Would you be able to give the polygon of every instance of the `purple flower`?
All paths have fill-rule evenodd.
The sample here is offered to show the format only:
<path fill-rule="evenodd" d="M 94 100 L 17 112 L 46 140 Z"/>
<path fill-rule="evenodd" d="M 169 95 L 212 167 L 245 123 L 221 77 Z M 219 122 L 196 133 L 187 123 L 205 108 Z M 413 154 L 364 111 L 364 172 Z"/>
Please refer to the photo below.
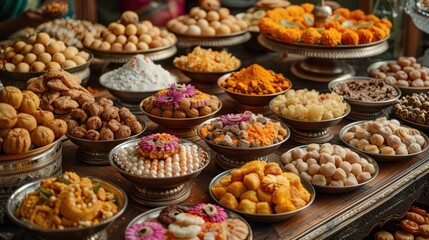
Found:
<path fill-rule="evenodd" d="M 195 89 L 195 87 L 189 84 L 172 84 L 170 88 L 169 92 L 178 92 L 182 93 L 185 98 L 189 98 L 194 96 L 196 92 Z"/>
<path fill-rule="evenodd" d="M 225 125 L 237 125 L 241 123 L 241 122 L 245 122 L 251 120 L 252 116 L 248 114 L 244 113 L 241 113 L 237 114 L 228 114 L 220 116 L 220 118 L 221 122 Z"/>
<path fill-rule="evenodd" d="M 181 92 L 168 91 L 166 94 L 164 94 L 157 96 L 155 100 L 157 104 L 163 104 L 178 105 L 180 101 L 184 96 Z"/>
<path fill-rule="evenodd" d="M 188 213 L 196 215 L 201 217 L 206 221 L 214 223 L 215 222 L 221 222 L 225 221 L 228 217 L 227 214 L 223 208 L 217 205 L 211 204 L 201 203 L 191 208 Z"/>
<path fill-rule="evenodd" d="M 127 228 L 125 232 L 126 240 L 160 240 L 164 239 L 165 231 L 165 229 L 159 223 L 155 222 L 143 222 L 145 223 L 135 224 Z"/>

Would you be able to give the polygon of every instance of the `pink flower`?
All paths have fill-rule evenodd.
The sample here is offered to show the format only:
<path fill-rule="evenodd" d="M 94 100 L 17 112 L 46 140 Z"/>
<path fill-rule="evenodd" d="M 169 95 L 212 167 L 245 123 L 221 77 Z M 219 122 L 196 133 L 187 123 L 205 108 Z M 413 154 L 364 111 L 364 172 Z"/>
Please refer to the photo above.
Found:
<path fill-rule="evenodd" d="M 172 84 L 170 88 L 169 92 L 178 92 L 182 93 L 185 98 L 189 98 L 194 96 L 196 92 L 195 89 L 195 87 L 189 84 Z"/>
<path fill-rule="evenodd" d="M 244 113 L 241 113 L 237 114 L 228 114 L 220 116 L 220 118 L 221 122 L 225 125 L 237 125 L 243 122 L 249 121 L 252 117 L 251 115 Z"/>
<path fill-rule="evenodd" d="M 143 222 L 145 223 L 135 224 L 127 228 L 125 232 L 126 240 L 160 240 L 164 239 L 165 231 L 165 229 L 159 223 L 155 222 Z"/>
<path fill-rule="evenodd" d="M 157 104 L 168 104 L 176 106 L 178 106 L 178 105 L 180 101 L 184 96 L 181 92 L 171 91 L 169 91 L 165 94 L 164 94 L 157 96 L 155 100 Z"/>
<path fill-rule="evenodd" d="M 217 205 L 211 204 L 201 203 L 191 208 L 188 213 L 196 215 L 201 217 L 206 221 L 214 223 L 215 222 L 221 222 L 225 221 L 228 217 L 227 214 L 223 208 Z"/>

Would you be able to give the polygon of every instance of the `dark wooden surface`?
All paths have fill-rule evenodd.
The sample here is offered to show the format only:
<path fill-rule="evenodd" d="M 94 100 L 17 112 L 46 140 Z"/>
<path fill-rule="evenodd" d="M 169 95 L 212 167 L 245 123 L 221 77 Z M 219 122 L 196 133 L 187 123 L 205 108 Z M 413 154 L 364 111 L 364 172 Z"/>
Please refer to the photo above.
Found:
<path fill-rule="evenodd" d="M 399 162 L 383 163 L 379 162 L 380 173 L 373 182 L 353 192 L 341 194 L 329 194 L 317 193 L 316 198 L 312 205 L 292 218 L 275 224 L 251 223 L 254 239 L 301 239 L 303 234 L 308 233 L 319 226 L 325 225 L 337 231 L 336 226 L 329 226 L 329 222 L 334 218 L 342 215 L 346 216 L 349 211 L 359 209 L 359 205 L 366 201 L 381 191 L 388 189 L 391 184 L 410 172 L 414 171 L 423 165 L 427 160 L 428 151 L 416 157 Z M 306 87 L 319 90 L 324 92 L 328 91 L 327 83 L 310 82 L 294 78 L 289 70 L 290 63 L 304 59 L 302 56 L 287 56 L 276 53 L 250 51 L 242 45 L 229 49 L 242 60 L 244 67 L 253 63 L 258 63 L 266 68 L 282 73 L 293 81 L 293 88 L 297 89 Z M 82 175 L 90 175 L 107 179 L 123 188 L 128 194 L 133 184 L 125 179 L 112 166 L 93 166 L 82 162 L 75 158 L 77 146 L 66 140 L 63 144 L 63 171 L 73 170 Z M 213 202 L 208 193 L 208 186 L 212 178 L 223 171 L 214 161 L 215 154 L 212 150 L 212 160 L 207 168 L 192 183 L 191 196 L 184 203 Z M 133 218 L 151 208 L 138 204 L 129 198 L 129 203 L 125 213 L 108 228 L 109 240 L 123 239 L 125 227 Z M 218 96 L 223 101 L 223 109 L 218 114 L 233 113 L 234 100 L 224 93 Z M 279 155 L 293 147 L 302 145 L 289 140 L 279 148 L 279 150 L 269 156 L 271 161 L 278 161 Z M 368 59 L 348 61 L 355 67 L 358 74 L 364 74 L 366 66 L 377 59 Z M 341 123 L 332 128 L 335 136 L 331 143 L 341 144 L 337 136 L 342 126 L 351 122 L 345 118 Z M 89 85 L 97 87 L 97 82 L 101 67 L 94 67 Z M 145 116 L 141 116 L 148 124 L 148 128 L 145 134 L 152 133 L 157 126 Z M 174 71 L 171 65 L 172 58 L 161 62 L 163 66 Z M 17 226 L 10 225 L 0 226 L 0 232 L 9 231 Z M 101 94 L 109 94 L 102 90 Z M 204 141 L 198 141 L 204 145 Z M 268 117 L 277 118 L 272 115 Z M 175 71 L 182 78 L 184 77 Z"/>

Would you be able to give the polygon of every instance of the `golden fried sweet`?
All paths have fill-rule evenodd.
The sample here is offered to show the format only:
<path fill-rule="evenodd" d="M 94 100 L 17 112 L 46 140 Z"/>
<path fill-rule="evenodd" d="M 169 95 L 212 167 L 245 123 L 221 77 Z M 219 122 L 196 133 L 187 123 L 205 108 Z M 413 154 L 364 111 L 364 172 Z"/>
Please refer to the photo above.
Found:
<path fill-rule="evenodd" d="M 248 190 L 246 186 L 245 186 L 243 182 L 238 181 L 234 181 L 227 187 L 227 191 L 237 198 L 242 194 Z"/>
<path fill-rule="evenodd" d="M 246 187 L 251 190 L 256 190 L 260 187 L 261 181 L 258 174 L 254 173 L 250 173 L 246 175 L 245 175 L 243 179 L 243 182 Z"/>
<path fill-rule="evenodd" d="M 267 202 L 257 202 L 256 205 L 256 213 L 261 214 L 272 214 L 273 212 L 271 208 L 269 203 Z"/>
<path fill-rule="evenodd" d="M 32 116 L 34 116 L 36 120 L 38 125 L 44 125 L 48 122 L 54 119 L 54 116 L 52 112 L 43 110 L 37 110 L 32 113 Z"/>
<path fill-rule="evenodd" d="M 245 199 L 249 200 L 256 203 L 259 202 L 256 191 L 252 190 L 249 190 L 240 195 L 240 197 L 239 197 L 241 201 Z"/>
<path fill-rule="evenodd" d="M 251 201 L 247 199 L 243 199 L 245 200 L 241 200 L 238 206 L 238 210 L 249 213 L 256 213 L 256 203 Z"/>
<path fill-rule="evenodd" d="M 127 124 L 130 127 L 131 131 L 133 134 L 137 134 L 141 132 L 142 130 L 143 132 L 143 128 L 141 124 L 138 120 L 132 120 L 128 123 L 125 122 L 127 121 L 124 121 L 126 125 Z"/>
<path fill-rule="evenodd" d="M 36 118 L 29 114 L 25 113 L 19 113 L 17 116 L 17 121 L 14 127 L 23 128 L 27 129 L 30 132 L 34 130 L 37 126 L 37 123 Z"/>
<path fill-rule="evenodd" d="M 116 120 L 120 121 L 119 113 L 119 109 L 117 107 L 113 106 L 104 105 L 104 110 L 101 114 L 101 118 L 106 121 L 108 121 L 112 119 L 116 119 Z"/>
<path fill-rule="evenodd" d="M 72 119 L 66 119 L 65 121 L 67 125 L 67 133 L 70 134 L 71 130 L 74 129 L 74 128 L 79 126 L 78 122 L 76 120 Z"/>
<path fill-rule="evenodd" d="M 86 112 L 84 110 L 77 108 L 76 109 L 72 109 L 70 113 L 70 117 L 74 120 L 81 124 L 85 123 L 88 117 Z"/>
<path fill-rule="evenodd" d="M 99 140 L 100 134 L 97 130 L 89 129 L 91 130 L 86 131 L 86 139 L 91 140 Z"/>
<path fill-rule="evenodd" d="M 9 104 L 16 109 L 20 106 L 23 99 L 23 95 L 20 89 L 17 88 L 13 86 L 7 86 L 0 90 L 0 102 L 7 103 Z"/>
<path fill-rule="evenodd" d="M 3 141 L 2 147 L 4 152 L 8 154 L 16 154 L 21 153 L 28 152 L 31 146 L 32 141 L 29 133 L 26 129 L 22 128 L 14 128 L 9 131 Z"/>
<path fill-rule="evenodd" d="M 85 138 L 87 129 L 81 126 L 76 126 L 78 127 L 73 128 L 70 132 L 71 135 L 78 138 Z"/>
<path fill-rule="evenodd" d="M 55 138 L 59 138 L 65 135 L 67 131 L 68 127 L 66 122 L 64 120 L 60 119 L 54 119 L 52 120 L 51 120 L 46 123 L 45 122 L 45 126 L 51 129 L 54 133 Z"/>
<path fill-rule="evenodd" d="M 235 196 L 228 192 L 220 199 L 220 203 L 229 208 L 236 209 L 238 206 L 238 202 Z"/>
<path fill-rule="evenodd" d="M 113 140 L 114 138 L 114 134 L 112 130 L 107 127 L 102 127 L 102 130 L 101 128 L 100 133 L 99 140 Z"/>
<path fill-rule="evenodd" d="M 22 102 L 18 110 L 20 112 L 22 112 L 31 114 L 39 108 L 40 104 L 40 98 L 33 92 L 29 90 L 24 90 L 23 92 L 22 90 L 23 98 Z"/>
<path fill-rule="evenodd" d="M 97 116 L 91 116 L 93 117 L 89 117 L 86 122 L 86 126 L 88 130 L 96 130 L 101 128 L 103 124 L 101 118 Z"/>
<path fill-rule="evenodd" d="M 131 131 L 130 127 L 125 125 L 121 125 L 118 130 L 118 131 L 115 132 L 115 138 L 117 139 L 126 138 L 130 136 L 131 136 Z"/>
<path fill-rule="evenodd" d="M 37 126 L 31 133 L 31 143 L 36 146 L 39 147 L 45 146 L 50 144 L 55 140 L 55 136 L 54 132 L 50 128 L 43 126 Z"/>
<path fill-rule="evenodd" d="M 17 113 L 14 107 L 6 103 L 0 103 L 0 129 L 9 129 L 13 128 L 13 127 L 17 121 Z"/>

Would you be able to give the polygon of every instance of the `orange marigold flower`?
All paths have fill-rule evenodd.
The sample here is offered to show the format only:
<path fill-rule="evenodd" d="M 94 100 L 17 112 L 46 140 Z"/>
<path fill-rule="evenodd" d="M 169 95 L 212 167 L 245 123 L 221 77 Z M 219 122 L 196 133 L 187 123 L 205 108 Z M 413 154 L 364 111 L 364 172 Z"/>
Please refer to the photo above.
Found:
<path fill-rule="evenodd" d="M 261 33 L 265 34 L 266 35 L 270 35 L 270 33 L 275 25 L 275 24 L 272 19 L 266 17 L 262 17 L 264 18 L 260 19 L 258 26 L 259 26 Z"/>
<path fill-rule="evenodd" d="M 274 22 L 279 23 L 280 20 L 283 19 L 290 19 L 291 17 L 290 15 L 289 17 L 289 12 L 284 8 L 276 8 L 272 10 L 266 12 L 266 16 L 264 17 L 267 17 L 273 20 Z"/>
<path fill-rule="evenodd" d="M 321 43 L 324 45 L 330 46 L 334 46 L 338 45 L 341 41 L 341 35 L 336 29 L 332 28 L 322 32 L 321 37 Z"/>
<path fill-rule="evenodd" d="M 370 27 L 369 29 L 373 34 L 373 39 L 371 40 L 375 41 L 378 41 L 383 39 L 387 36 L 384 31 L 384 30 L 378 27 L 374 26 Z"/>
<path fill-rule="evenodd" d="M 345 30 L 342 34 L 341 41 L 343 45 L 358 45 L 359 43 L 359 34 L 352 30 L 347 29 L 349 30 Z"/>
<path fill-rule="evenodd" d="M 301 39 L 301 32 L 299 29 L 295 28 L 286 28 L 286 31 L 282 32 L 284 31 L 281 32 L 281 36 L 279 36 L 280 39 L 285 42 L 299 42 Z"/>
<path fill-rule="evenodd" d="M 351 19 L 360 20 L 365 19 L 365 15 L 366 16 L 364 12 L 362 10 L 358 9 L 351 11 L 350 14 L 349 18 Z"/>
<path fill-rule="evenodd" d="M 343 15 L 341 16 L 347 19 L 350 17 L 350 10 L 346 8 L 340 8 L 336 9 L 333 13 L 333 15 L 339 14 Z"/>
<path fill-rule="evenodd" d="M 302 33 L 301 39 L 302 41 L 303 42 L 307 44 L 315 44 L 319 43 L 321 38 L 321 34 L 316 30 L 318 29 L 312 28 L 307 28 L 309 29 L 305 29 Z"/>
<path fill-rule="evenodd" d="M 301 3 L 301 7 L 305 10 L 306 13 L 310 13 L 312 12 L 314 8 L 314 4 L 308 3 L 303 3 L 302 5 Z"/>
<path fill-rule="evenodd" d="M 324 24 L 324 28 L 327 29 L 333 28 L 339 31 L 343 29 L 344 28 L 341 24 L 340 22 L 336 21 L 330 21 Z"/>
<path fill-rule="evenodd" d="M 286 10 L 288 12 L 289 16 L 291 16 L 297 19 L 298 18 L 303 18 L 303 17 L 305 13 L 305 9 L 298 5 L 291 5 L 287 7 Z"/>
<path fill-rule="evenodd" d="M 386 36 L 390 34 L 390 28 L 386 25 L 383 23 L 380 22 L 373 25 L 376 27 L 379 27 L 380 28 L 385 32 Z"/>
<path fill-rule="evenodd" d="M 366 16 L 365 19 L 367 21 L 372 21 L 374 24 L 380 22 L 380 20 L 377 16 L 373 14 L 370 14 Z"/>
<path fill-rule="evenodd" d="M 358 29 L 357 32 L 359 36 L 359 44 L 371 43 L 373 40 L 373 34 L 370 30 L 366 29 Z"/>
<path fill-rule="evenodd" d="M 386 18 L 383 18 L 379 21 L 382 21 L 380 22 L 384 24 L 390 29 L 392 27 L 392 23 Z"/>

